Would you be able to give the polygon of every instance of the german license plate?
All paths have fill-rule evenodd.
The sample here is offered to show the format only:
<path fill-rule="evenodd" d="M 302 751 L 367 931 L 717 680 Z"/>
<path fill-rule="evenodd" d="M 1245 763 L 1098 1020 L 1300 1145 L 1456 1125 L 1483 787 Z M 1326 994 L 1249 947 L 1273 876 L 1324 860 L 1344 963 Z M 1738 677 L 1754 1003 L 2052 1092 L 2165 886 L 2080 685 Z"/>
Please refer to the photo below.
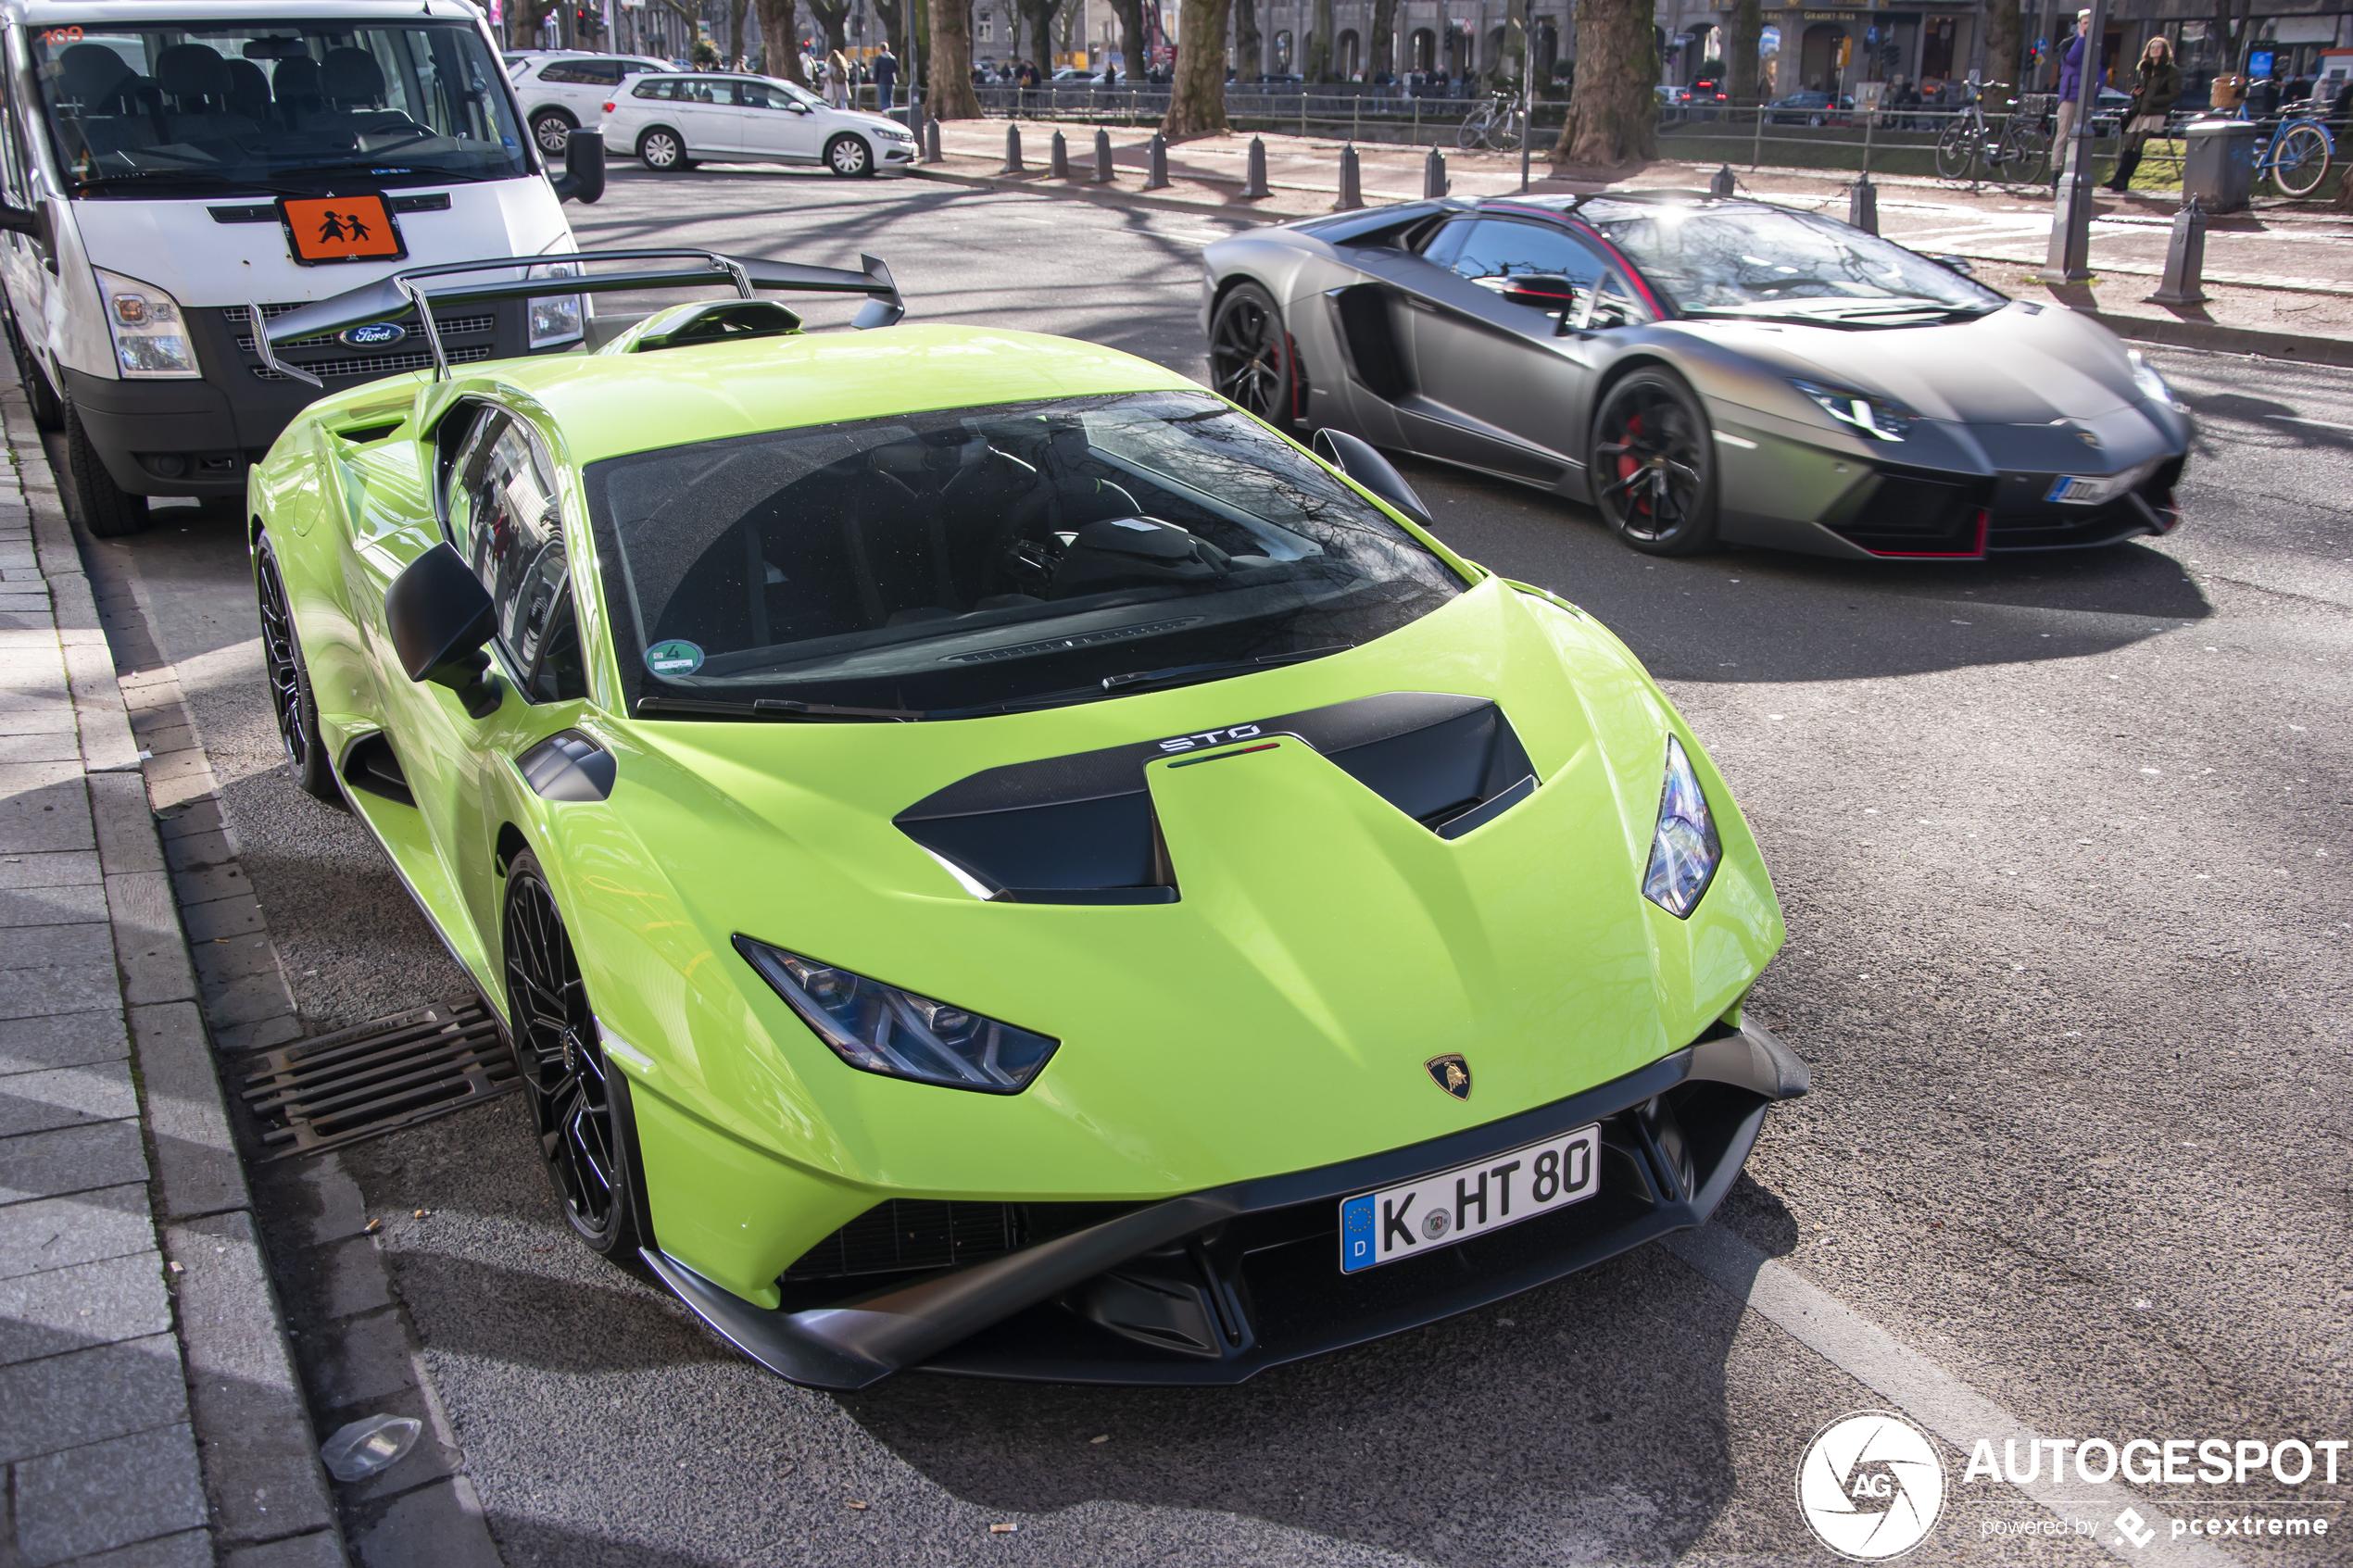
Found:
<path fill-rule="evenodd" d="M 2137 474 L 2129 473 L 2121 475 L 2095 477 L 2064 475 L 2056 477 L 2045 498 L 2045 504 L 2100 505 L 2111 500 L 2133 483 Z"/>
<path fill-rule="evenodd" d="M 1438 1248 L 1578 1202 L 1598 1192 L 1600 1135 L 1597 1123 L 1502 1155 L 1344 1200 L 1340 1206 L 1341 1273 L 1354 1273 Z"/>

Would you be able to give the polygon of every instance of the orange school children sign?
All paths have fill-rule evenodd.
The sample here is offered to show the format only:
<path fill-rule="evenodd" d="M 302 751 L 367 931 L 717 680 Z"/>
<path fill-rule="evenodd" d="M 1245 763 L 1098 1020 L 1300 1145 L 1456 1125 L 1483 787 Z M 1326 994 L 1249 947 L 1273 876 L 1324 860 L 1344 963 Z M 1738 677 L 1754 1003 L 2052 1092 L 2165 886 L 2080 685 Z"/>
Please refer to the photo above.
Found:
<path fill-rule="evenodd" d="M 281 199 L 281 212 L 296 261 L 306 264 L 364 260 L 397 260 L 406 257 L 405 245 L 381 195 L 373 194 Z"/>

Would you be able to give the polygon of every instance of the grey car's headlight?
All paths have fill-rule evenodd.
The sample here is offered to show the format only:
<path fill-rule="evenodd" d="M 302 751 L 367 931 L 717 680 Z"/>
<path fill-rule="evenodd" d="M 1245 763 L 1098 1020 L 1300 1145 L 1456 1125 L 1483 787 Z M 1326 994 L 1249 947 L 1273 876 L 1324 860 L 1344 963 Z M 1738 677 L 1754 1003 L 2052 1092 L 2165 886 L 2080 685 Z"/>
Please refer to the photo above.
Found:
<path fill-rule="evenodd" d="M 2138 391 L 2147 400 L 2164 405 L 2184 414 L 2190 410 L 2179 401 L 2165 380 L 2138 349 L 2127 349 L 2133 381 Z"/>
<path fill-rule="evenodd" d="M 1721 858 L 1721 848 L 1704 792 L 1679 739 L 1668 735 L 1664 784 L 1643 888 L 1644 897 L 1680 919 L 1687 919 L 1709 885 Z"/>
<path fill-rule="evenodd" d="M 1906 440 L 1918 416 L 1888 399 L 1793 378 L 1791 383 L 1835 420 L 1873 438 L 1889 441 Z"/>
<path fill-rule="evenodd" d="M 1032 1081 L 1059 1047 L 1057 1040 L 786 951 L 739 935 L 733 939 L 737 949 L 814 1033 L 848 1064 L 863 1072 L 988 1093 L 1016 1094 Z"/>
<path fill-rule="evenodd" d="M 103 270 L 93 268 L 120 373 L 127 379 L 195 378 L 200 372 L 179 304 L 170 295 L 156 286 Z"/>

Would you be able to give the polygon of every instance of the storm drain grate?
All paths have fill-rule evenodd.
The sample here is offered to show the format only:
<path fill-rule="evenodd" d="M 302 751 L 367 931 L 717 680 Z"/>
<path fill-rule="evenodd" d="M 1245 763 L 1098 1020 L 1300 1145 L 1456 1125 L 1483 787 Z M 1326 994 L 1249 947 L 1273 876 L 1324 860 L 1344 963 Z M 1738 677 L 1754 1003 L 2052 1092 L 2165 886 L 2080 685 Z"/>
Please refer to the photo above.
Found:
<path fill-rule="evenodd" d="M 461 1110 L 521 1087 L 516 1062 L 495 1020 L 478 999 L 471 998 L 416 1010 L 260 1053 L 260 1068 L 246 1074 L 244 1097 L 261 1124 L 268 1160 L 318 1152 Z"/>

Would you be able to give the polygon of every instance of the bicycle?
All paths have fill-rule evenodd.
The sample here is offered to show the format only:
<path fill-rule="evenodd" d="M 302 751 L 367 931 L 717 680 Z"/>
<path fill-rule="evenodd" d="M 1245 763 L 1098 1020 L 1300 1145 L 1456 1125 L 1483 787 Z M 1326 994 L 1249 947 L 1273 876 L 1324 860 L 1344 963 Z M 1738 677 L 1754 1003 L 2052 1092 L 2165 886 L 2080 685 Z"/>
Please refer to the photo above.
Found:
<path fill-rule="evenodd" d="M 2253 176 L 2258 182 L 2268 174 L 2283 193 L 2293 197 L 2308 196 L 2324 182 L 2334 150 L 2334 138 L 2322 122 L 2299 116 L 2280 119 L 2256 149 Z M 2242 103 L 2235 118 L 2249 119 Z"/>
<path fill-rule="evenodd" d="M 1520 149 L 1522 128 L 1519 101 L 1508 93 L 1495 93 L 1483 107 L 1466 117 L 1458 131 L 1458 146 L 1466 151 L 1484 147 L 1507 154 Z"/>
<path fill-rule="evenodd" d="M 2044 185 L 2049 178 L 2050 143 L 2041 125 L 2047 109 L 2045 95 L 2025 95 L 1997 129 L 1984 115 L 1981 101 L 1982 89 L 2006 87 L 2003 82 L 1971 83 L 1965 90 L 1964 107 L 1940 136 L 1935 148 L 1935 162 L 1939 178 L 1976 182 L 1981 164 L 2004 189 L 2014 191 Z"/>

